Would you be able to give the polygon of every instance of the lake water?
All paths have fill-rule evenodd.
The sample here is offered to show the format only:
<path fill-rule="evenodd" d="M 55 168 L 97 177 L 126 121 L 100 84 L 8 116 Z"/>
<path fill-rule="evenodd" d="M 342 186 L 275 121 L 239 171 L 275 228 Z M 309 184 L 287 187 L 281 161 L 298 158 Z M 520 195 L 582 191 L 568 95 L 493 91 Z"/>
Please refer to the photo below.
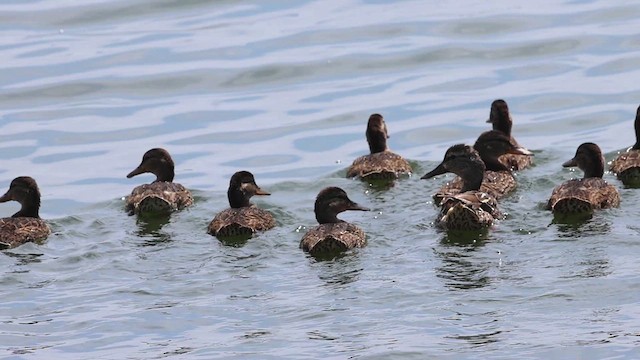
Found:
<path fill-rule="evenodd" d="M 30 175 L 38 181 L 43 195 L 41 213 L 55 231 L 43 245 L 28 244 L 0 254 L 0 357 L 8 359 L 305 359 L 478 359 L 634 359 L 640 357 L 640 275 L 637 258 L 640 251 L 639 190 L 626 189 L 609 173 L 604 177 L 621 188 L 621 208 L 598 212 L 591 220 L 574 226 L 555 224 L 543 206 L 555 185 L 582 173 L 560 167 L 583 141 L 598 142 L 609 160 L 634 142 L 633 119 L 639 102 L 640 8 L 636 1 L 474 1 L 438 2 L 373 0 L 206 1 L 6 0 L 0 6 L 0 60 L 4 67 L 0 79 L 0 192 L 17 176 Z M 437 212 L 430 197 L 451 175 L 427 181 L 418 178 L 439 163 L 448 145 L 473 141 L 486 125 L 491 100 L 504 97 L 513 113 L 515 138 L 535 153 L 535 167 L 518 173 L 519 189 L 500 204 L 509 217 L 473 241 L 451 237 L 432 226 Z M 125 215 L 123 198 L 133 187 L 153 179 L 152 175 L 125 178 L 152 146 L 168 148 L 176 162 L 176 180 L 194 191 L 197 205 L 157 225 Z M 342 186 L 352 199 L 374 211 L 342 214 L 342 218 L 359 225 L 368 233 L 368 246 L 331 261 L 318 262 L 297 248 L 304 231 L 315 224 L 312 201 L 325 186 Z M 243 169 L 253 171 L 258 184 L 273 195 L 254 202 L 276 214 L 279 226 L 239 246 L 227 246 L 205 233 L 207 223 L 227 205 L 226 190 L 231 173 Z M 380 111 L 387 121 L 392 149 L 415 162 L 416 175 L 385 191 L 343 177 L 352 159 L 368 151 L 364 135 L 368 115 Z M 19 208 L 17 203 L 0 204 L 0 216 L 9 216 Z"/>

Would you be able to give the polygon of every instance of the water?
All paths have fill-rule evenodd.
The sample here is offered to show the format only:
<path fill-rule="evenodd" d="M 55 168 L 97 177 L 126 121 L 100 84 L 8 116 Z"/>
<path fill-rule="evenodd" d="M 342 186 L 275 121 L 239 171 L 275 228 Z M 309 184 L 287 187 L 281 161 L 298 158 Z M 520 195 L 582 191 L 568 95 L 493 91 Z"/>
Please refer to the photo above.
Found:
<path fill-rule="evenodd" d="M 621 187 L 621 208 L 599 212 L 592 220 L 577 226 L 554 224 L 543 206 L 554 185 L 579 174 L 560 167 L 584 140 L 599 143 L 609 160 L 633 142 L 632 123 L 640 94 L 637 83 L 640 54 L 639 8 L 634 1 L 446 2 L 427 4 L 421 1 L 91 1 L 29 0 L 0 4 L 0 59 L 5 66 L 0 79 L 0 184 L 5 188 L 16 175 L 36 177 L 43 194 L 42 216 L 50 221 L 54 234 L 42 245 L 28 244 L 1 254 L 0 355 L 7 359 L 306 358 L 424 359 L 497 358 L 636 358 L 640 337 L 638 254 L 638 190 L 624 188 L 608 173 L 605 178 Z M 415 176 L 383 191 L 342 177 L 351 160 L 367 151 L 364 135 L 366 120 L 373 111 L 384 114 L 391 134 L 390 147 L 414 162 L 418 176 L 433 168 L 451 143 L 471 142 L 485 129 L 491 100 L 506 98 L 514 115 L 514 134 L 520 143 L 536 152 L 535 167 L 518 174 L 519 189 L 500 204 L 510 216 L 481 238 L 464 241 L 436 230 L 432 223 L 437 213 L 429 198 L 448 177 L 425 181 Z M 125 215 L 122 198 L 135 186 L 153 179 L 150 175 L 125 179 L 148 148 L 167 147 L 177 164 L 177 181 L 194 190 L 197 205 L 157 225 Z M 313 199 L 324 186 L 339 186 L 372 212 L 343 213 L 342 218 L 362 226 L 368 234 L 369 246 L 332 261 L 318 262 L 304 255 L 297 245 L 306 228 L 314 226 Z M 238 169 L 252 170 L 259 185 L 273 194 L 255 202 L 275 213 L 280 226 L 239 246 L 227 246 L 205 233 L 208 222 L 225 207 L 228 178 Z M 17 203 L 1 204 L 2 217 L 17 211 Z"/>

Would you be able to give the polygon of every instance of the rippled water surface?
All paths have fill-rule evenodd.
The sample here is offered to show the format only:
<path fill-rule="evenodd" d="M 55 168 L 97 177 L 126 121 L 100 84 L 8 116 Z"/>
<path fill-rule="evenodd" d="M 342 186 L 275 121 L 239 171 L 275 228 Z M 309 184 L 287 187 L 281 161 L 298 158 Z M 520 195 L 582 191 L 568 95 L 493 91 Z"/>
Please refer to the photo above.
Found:
<path fill-rule="evenodd" d="M 640 305 L 638 190 L 625 188 L 609 173 L 604 177 L 621 188 L 621 208 L 598 212 L 590 221 L 575 225 L 555 224 L 543 207 L 554 185 L 580 174 L 560 167 L 585 140 L 600 144 L 608 160 L 634 142 L 633 119 L 639 102 L 640 8 L 636 1 L 472 1 L 438 2 L 369 0 L 275 1 L 9 0 L 0 4 L 0 63 L 0 187 L 4 190 L 16 175 L 36 177 L 43 194 L 41 213 L 55 231 L 43 245 L 29 244 L 0 253 L 0 357 L 12 359 L 302 358 L 437 359 L 484 358 L 632 359 L 640 357 Z M 485 129 L 491 100 L 506 98 L 514 118 L 514 134 L 521 144 L 535 151 L 535 167 L 518 173 L 519 189 L 500 203 L 509 216 L 480 238 L 464 239 L 441 232 L 432 225 L 437 212 L 429 198 L 450 175 L 426 181 L 418 177 L 439 163 L 448 145 L 472 141 Z M 151 175 L 125 178 L 152 146 L 168 148 L 177 163 L 176 180 L 194 191 L 197 205 L 162 222 L 147 222 L 125 215 L 123 198 L 135 186 L 153 179 Z M 320 188 L 337 185 L 372 212 L 345 213 L 341 217 L 366 229 L 369 245 L 332 261 L 315 261 L 297 247 L 303 232 L 314 224 L 313 201 Z M 254 172 L 258 184 L 273 194 L 255 202 L 274 213 L 280 226 L 242 244 L 226 245 L 205 233 L 213 214 L 227 207 L 226 190 L 230 175 L 241 168 Z M 413 161 L 417 174 L 384 191 L 343 177 L 352 159 L 367 152 L 364 132 L 368 115 L 383 113 L 391 134 L 390 147 Z M 19 207 L 15 202 L 0 205 L 0 215 L 9 216 Z"/>

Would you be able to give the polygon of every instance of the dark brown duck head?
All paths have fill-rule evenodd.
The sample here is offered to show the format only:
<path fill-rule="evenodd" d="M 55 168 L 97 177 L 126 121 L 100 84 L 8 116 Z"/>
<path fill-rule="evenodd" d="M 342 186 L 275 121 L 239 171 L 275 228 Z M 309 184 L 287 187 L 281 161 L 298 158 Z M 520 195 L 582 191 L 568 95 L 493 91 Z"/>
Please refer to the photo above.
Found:
<path fill-rule="evenodd" d="M 382 152 L 387 150 L 387 138 L 389 138 L 387 128 L 382 115 L 378 114 L 372 114 L 369 119 L 367 128 L 366 132 L 366 136 L 369 146 L 371 154 Z"/>
<path fill-rule="evenodd" d="M 515 154 L 532 156 L 532 153 L 516 144 L 513 139 L 501 132 L 496 130 L 492 130 L 483 133 L 479 136 L 474 145 L 474 149 L 477 151 L 485 165 L 486 170 L 497 171 L 511 171 L 507 167 L 498 160 L 498 157 L 505 154 Z"/>
<path fill-rule="evenodd" d="M 636 150 L 640 149 L 640 105 L 637 110 L 636 116 L 634 124 L 636 138 L 636 142 L 633 146 L 632 149 Z"/>
<path fill-rule="evenodd" d="M 508 106 L 506 102 L 502 99 L 498 99 L 493 101 L 491 105 L 490 116 L 487 122 L 492 124 L 493 130 L 499 131 L 510 137 L 513 123 L 510 115 Z"/>
<path fill-rule="evenodd" d="M 584 178 L 589 178 L 593 177 L 602 178 L 604 171 L 604 158 L 600 149 L 599 146 L 593 143 L 583 143 L 578 148 L 574 157 L 561 165 L 564 167 L 577 167 L 584 171 Z"/>
<path fill-rule="evenodd" d="M 250 198 L 255 195 L 270 195 L 270 193 L 262 190 L 256 183 L 253 174 L 247 171 L 237 171 L 231 178 L 228 190 L 228 198 L 231 208 L 235 208 L 248 207 L 252 205 L 250 202 Z"/>
<path fill-rule="evenodd" d="M 337 214 L 347 210 L 369 211 L 369 209 L 361 206 L 349 199 L 346 193 L 343 189 L 336 187 L 328 187 L 320 191 L 316 199 L 314 208 L 316 219 L 320 224 L 331 223 L 338 223 L 343 221 L 337 218 Z"/>
<path fill-rule="evenodd" d="M 434 169 L 420 178 L 423 179 L 428 179 L 435 176 L 450 172 L 460 176 L 463 182 L 462 192 L 473 190 L 479 190 L 484 176 L 485 166 L 477 151 L 470 146 L 462 144 L 457 144 L 450 147 L 445 153 L 443 161 Z"/>
<path fill-rule="evenodd" d="M 147 151 L 143 156 L 142 161 L 139 166 L 128 174 L 126 178 L 131 178 L 134 176 L 144 173 L 151 173 L 157 176 L 155 182 L 160 182 L 164 181 L 168 182 L 172 182 L 174 178 L 174 163 L 169 153 L 165 149 L 159 148 L 154 148 Z"/>
<path fill-rule="evenodd" d="M 40 199 L 41 197 L 36 181 L 32 178 L 27 176 L 22 176 L 14 179 L 11 183 L 9 189 L 0 199 L 0 203 L 13 200 L 19 202 L 21 205 L 21 209 L 11 217 L 26 217 L 39 218 Z"/>

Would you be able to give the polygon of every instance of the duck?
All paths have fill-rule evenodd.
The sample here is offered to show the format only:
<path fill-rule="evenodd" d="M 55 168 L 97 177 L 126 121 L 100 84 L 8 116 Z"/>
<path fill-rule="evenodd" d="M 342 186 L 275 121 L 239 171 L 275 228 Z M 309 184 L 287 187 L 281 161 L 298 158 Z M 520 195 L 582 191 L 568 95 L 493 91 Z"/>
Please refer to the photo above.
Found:
<path fill-rule="evenodd" d="M 404 175 L 411 175 L 412 168 L 408 161 L 401 156 L 389 150 L 386 142 L 389 137 L 385 121 L 382 115 L 378 114 L 372 114 L 369 118 L 366 133 L 366 138 L 369 145 L 370 154 L 356 158 L 347 171 L 347 178 L 359 178 L 363 180 L 394 180 Z"/>
<path fill-rule="evenodd" d="M 497 199 L 501 199 L 513 191 L 517 185 L 516 180 L 510 169 L 499 160 L 499 156 L 506 154 L 516 154 L 530 156 L 534 155 L 531 152 L 515 144 L 510 138 L 499 131 L 493 130 L 484 132 L 480 135 L 473 146 L 479 155 L 485 166 L 484 177 L 480 190 L 488 194 Z M 464 182 L 461 177 L 456 177 L 455 179 L 441 188 L 439 192 L 434 195 L 434 199 L 436 205 L 440 204 L 441 199 L 447 196 L 461 192 Z"/>
<path fill-rule="evenodd" d="M 434 169 L 420 178 L 427 179 L 449 172 L 453 173 L 459 176 L 461 180 L 461 186 L 458 193 L 444 195 L 439 203 L 440 211 L 436 221 L 436 225 L 447 230 L 474 231 L 482 230 L 492 226 L 495 220 L 501 218 L 502 214 L 499 210 L 496 198 L 489 193 L 482 191 L 482 185 L 485 174 L 485 164 L 477 150 L 470 146 L 463 144 L 457 144 L 448 148 L 441 163 Z"/>
<path fill-rule="evenodd" d="M 8 190 L 4 195 L 0 197 L 0 203 L 13 200 L 21 203 L 21 209 L 10 217 L 0 219 L 0 249 L 4 249 L 13 248 L 28 242 L 39 242 L 43 241 L 50 235 L 51 231 L 47 224 L 39 215 L 39 210 L 41 202 L 41 195 L 37 184 L 35 180 L 28 176 L 21 176 L 13 179 Z"/>
<path fill-rule="evenodd" d="M 230 207 L 217 214 L 208 226 L 207 232 L 212 235 L 219 237 L 246 236 L 250 237 L 255 233 L 259 231 L 265 231 L 275 227 L 276 223 L 275 219 L 271 213 L 265 210 L 259 208 L 250 202 L 250 198 L 255 195 L 265 196 L 271 194 L 263 190 L 256 184 L 254 176 L 250 171 L 238 171 L 232 175 L 227 193 Z"/>
<path fill-rule="evenodd" d="M 612 161 L 610 167 L 610 171 L 616 174 L 618 178 L 626 185 L 635 186 L 640 186 L 640 105 L 637 110 L 634 124 L 636 140 L 636 143 L 625 152 L 620 154 L 617 158 Z"/>
<path fill-rule="evenodd" d="M 329 255 L 339 253 L 354 248 L 362 247 L 366 245 L 366 240 L 365 233 L 360 227 L 337 218 L 337 214 L 347 210 L 369 211 L 369 209 L 358 204 L 351 200 L 343 189 L 336 187 L 327 187 L 320 191 L 315 201 L 314 210 L 316 219 L 319 225 L 309 230 L 302 238 L 300 244 L 301 249 L 313 256 Z"/>
<path fill-rule="evenodd" d="M 619 194 L 616 188 L 602 179 L 604 172 L 604 158 L 599 146 L 591 142 L 587 142 L 580 145 L 577 149 L 574 157 L 561 165 L 564 167 L 577 167 L 584 171 L 584 177 L 580 179 L 571 179 L 558 186 L 553 190 L 550 198 L 545 209 L 551 210 L 555 214 L 575 214 L 590 213 L 596 209 L 616 207 L 620 204 Z"/>
<path fill-rule="evenodd" d="M 506 100 L 501 99 L 492 101 L 489 119 L 486 122 L 492 124 L 492 129 L 501 132 L 510 138 L 514 144 L 520 147 L 517 141 L 513 137 L 511 133 L 513 123 Z M 532 166 L 532 157 L 527 155 L 515 154 L 504 154 L 499 157 L 500 162 L 510 169 L 517 171 Z"/>
<path fill-rule="evenodd" d="M 192 205 L 194 201 L 191 192 L 182 185 L 174 182 L 174 161 L 167 150 L 160 148 L 154 148 L 149 150 L 144 154 L 140 165 L 130 172 L 126 177 L 131 178 L 137 175 L 145 173 L 152 173 L 157 177 L 151 184 L 145 184 L 135 187 L 126 200 L 126 210 L 130 215 L 137 214 L 147 215 L 150 214 L 166 214 L 183 209 Z"/>

